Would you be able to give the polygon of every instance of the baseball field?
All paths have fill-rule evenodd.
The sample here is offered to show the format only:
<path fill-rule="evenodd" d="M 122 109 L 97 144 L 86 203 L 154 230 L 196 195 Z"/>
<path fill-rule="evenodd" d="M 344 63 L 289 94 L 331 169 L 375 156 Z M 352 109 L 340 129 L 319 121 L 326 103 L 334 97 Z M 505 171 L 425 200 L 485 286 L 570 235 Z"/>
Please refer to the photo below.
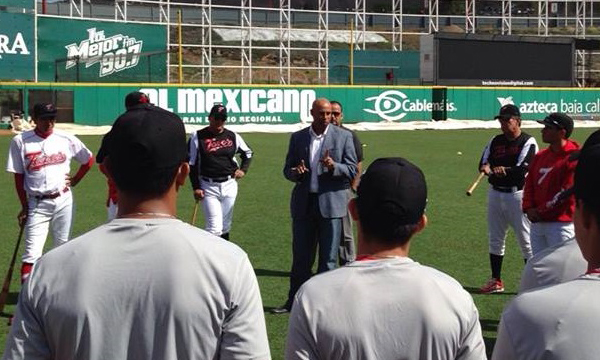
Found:
<path fill-rule="evenodd" d="M 480 296 L 476 291 L 489 277 L 489 266 L 486 221 L 486 185 L 483 181 L 470 198 L 464 192 L 477 176 L 477 164 L 483 147 L 498 130 L 448 130 L 444 131 L 371 131 L 358 133 L 364 148 L 366 166 L 378 157 L 399 156 L 405 157 L 421 167 L 426 176 L 429 192 L 427 212 L 429 223 L 427 228 L 412 240 L 411 257 L 420 263 L 436 267 L 456 278 L 473 297 L 478 307 L 488 353 L 491 354 L 502 309 L 516 294 L 523 262 L 513 235 L 509 232 L 503 271 L 506 293 Z M 260 284 L 273 359 L 282 359 L 287 329 L 288 315 L 271 315 L 269 309 L 282 305 L 286 298 L 288 287 L 288 275 L 291 262 L 291 231 L 289 209 L 289 197 L 293 184 L 283 178 L 282 169 L 290 134 L 247 133 L 242 136 L 254 151 L 254 160 L 246 177 L 241 180 L 235 210 L 231 239 L 249 254 Z M 99 169 L 95 166 L 74 191 L 76 211 L 72 235 L 77 236 L 106 221 L 106 182 Z M 19 210 L 12 174 L 6 173 L 0 177 L 0 207 L 3 220 L 0 224 L 0 277 L 4 279 L 19 232 L 16 217 Z M 5 312 L 0 319 L 0 349 L 4 350 L 5 338 L 9 331 L 8 316 L 14 311 L 19 289 L 19 263 L 17 263 Z M 190 221 L 194 206 L 190 183 L 179 194 L 178 217 L 184 221 Z M 5 167 L 11 135 L 0 135 L 0 164 Z M 80 136 L 81 140 L 95 153 L 99 147 L 101 136 Z M 573 139 L 583 142 L 595 128 L 579 129 L 575 128 Z M 539 129 L 525 129 L 543 146 Z M 201 214 L 196 222 L 199 227 L 204 223 Z M 396 284 L 401 291 L 403 284 Z"/>

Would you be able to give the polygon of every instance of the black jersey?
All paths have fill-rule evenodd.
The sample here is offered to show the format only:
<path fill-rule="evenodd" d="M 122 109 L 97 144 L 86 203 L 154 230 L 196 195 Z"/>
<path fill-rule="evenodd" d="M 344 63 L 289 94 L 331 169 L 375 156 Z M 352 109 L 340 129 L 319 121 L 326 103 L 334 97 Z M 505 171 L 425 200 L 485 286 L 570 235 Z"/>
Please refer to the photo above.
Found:
<path fill-rule="evenodd" d="M 538 149 L 535 138 L 523 132 L 516 139 L 510 140 L 503 134 L 495 136 L 488 144 L 484 150 L 479 166 L 488 163 L 491 168 L 501 166 L 506 168 L 506 176 L 500 177 L 490 174 L 488 182 L 493 186 L 504 188 L 516 187 L 521 190 L 524 185 L 526 175 L 530 164 Z"/>
<path fill-rule="evenodd" d="M 195 174 L 191 173 L 192 184 L 195 189 L 199 188 L 199 179 L 203 177 L 211 179 L 225 178 L 233 175 L 238 168 L 247 173 L 253 153 L 238 133 L 225 129 L 219 134 L 213 134 L 208 127 L 200 130 L 193 134 L 189 142 L 189 162 Z M 239 153 L 241 160 L 240 166 L 234 156 Z"/>

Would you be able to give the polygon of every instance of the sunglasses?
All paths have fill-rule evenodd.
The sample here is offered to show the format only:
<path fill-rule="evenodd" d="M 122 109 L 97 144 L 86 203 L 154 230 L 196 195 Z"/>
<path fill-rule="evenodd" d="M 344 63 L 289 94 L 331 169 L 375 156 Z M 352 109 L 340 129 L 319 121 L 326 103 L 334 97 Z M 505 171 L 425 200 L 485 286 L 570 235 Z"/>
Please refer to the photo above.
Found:
<path fill-rule="evenodd" d="M 332 112 L 332 115 L 337 116 L 341 115 L 341 112 Z"/>

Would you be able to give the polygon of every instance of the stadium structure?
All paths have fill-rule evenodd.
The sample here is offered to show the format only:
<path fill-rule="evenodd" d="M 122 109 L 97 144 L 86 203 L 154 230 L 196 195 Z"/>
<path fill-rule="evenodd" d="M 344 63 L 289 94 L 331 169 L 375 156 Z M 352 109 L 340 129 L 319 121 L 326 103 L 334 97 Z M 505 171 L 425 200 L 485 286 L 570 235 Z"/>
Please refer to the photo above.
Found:
<path fill-rule="evenodd" d="M 339 79 L 329 79 L 333 68 L 330 55 L 331 51 L 346 51 L 354 49 L 352 53 L 385 50 L 395 52 L 419 50 L 419 36 L 449 31 L 457 33 L 512 36 L 563 37 L 588 40 L 577 45 L 574 72 L 577 86 L 595 86 L 600 70 L 595 67 L 595 55 L 600 49 L 600 44 L 593 40 L 600 36 L 597 26 L 599 22 L 600 0 L 529 1 L 513 0 L 478 1 L 474 0 L 372 0 L 196 0 L 192 1 L 148 0 L 70 0 L 38 5 L 38 14 L 53 16 L 149 23 L 168 23 L 169 82 L 220 83 L 232 83 L 327 84 L 338 83 Z M 351 63 L 352 54 L 346 66 L 353 66 L 355 72 L 379 70 L 382 74 L 388 71 L 389 65 L 379 65 L 380 54 L 371 58 L 371 63 Z M 179 66 L 183 72 L 178 79 Z"/>

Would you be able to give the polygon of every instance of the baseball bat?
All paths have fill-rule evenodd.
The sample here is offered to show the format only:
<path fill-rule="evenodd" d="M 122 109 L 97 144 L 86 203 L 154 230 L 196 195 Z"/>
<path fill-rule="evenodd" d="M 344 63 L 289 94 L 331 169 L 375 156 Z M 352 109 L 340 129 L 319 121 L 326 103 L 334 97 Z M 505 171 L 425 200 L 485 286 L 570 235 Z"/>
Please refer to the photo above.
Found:
<path fill-rule="evenodd" d="M 192 216 L 191 223 L 193 225 L 195 225 L 199 205 L 199 201 L 197 200 L 196 200 Z"/>
<path fill-rule="evenodd" d="M 484 172 L 480 172 L 477 178 L 467 190 L 466 193 L 467 196 L 471 196 L 473 192 L 478 185 L 479 183 L 485 175 L 485 173 Z"/>
<path fill-rule="evenodd" d="M 3 313 L 4 307 L 5 307 L 8 296 L 14 268 L 20 244 L 24 230 L 24 225 L 21 225 L 18 237 L 9 268 L 6 275 L 0 294 L 0 313 Z"/>

